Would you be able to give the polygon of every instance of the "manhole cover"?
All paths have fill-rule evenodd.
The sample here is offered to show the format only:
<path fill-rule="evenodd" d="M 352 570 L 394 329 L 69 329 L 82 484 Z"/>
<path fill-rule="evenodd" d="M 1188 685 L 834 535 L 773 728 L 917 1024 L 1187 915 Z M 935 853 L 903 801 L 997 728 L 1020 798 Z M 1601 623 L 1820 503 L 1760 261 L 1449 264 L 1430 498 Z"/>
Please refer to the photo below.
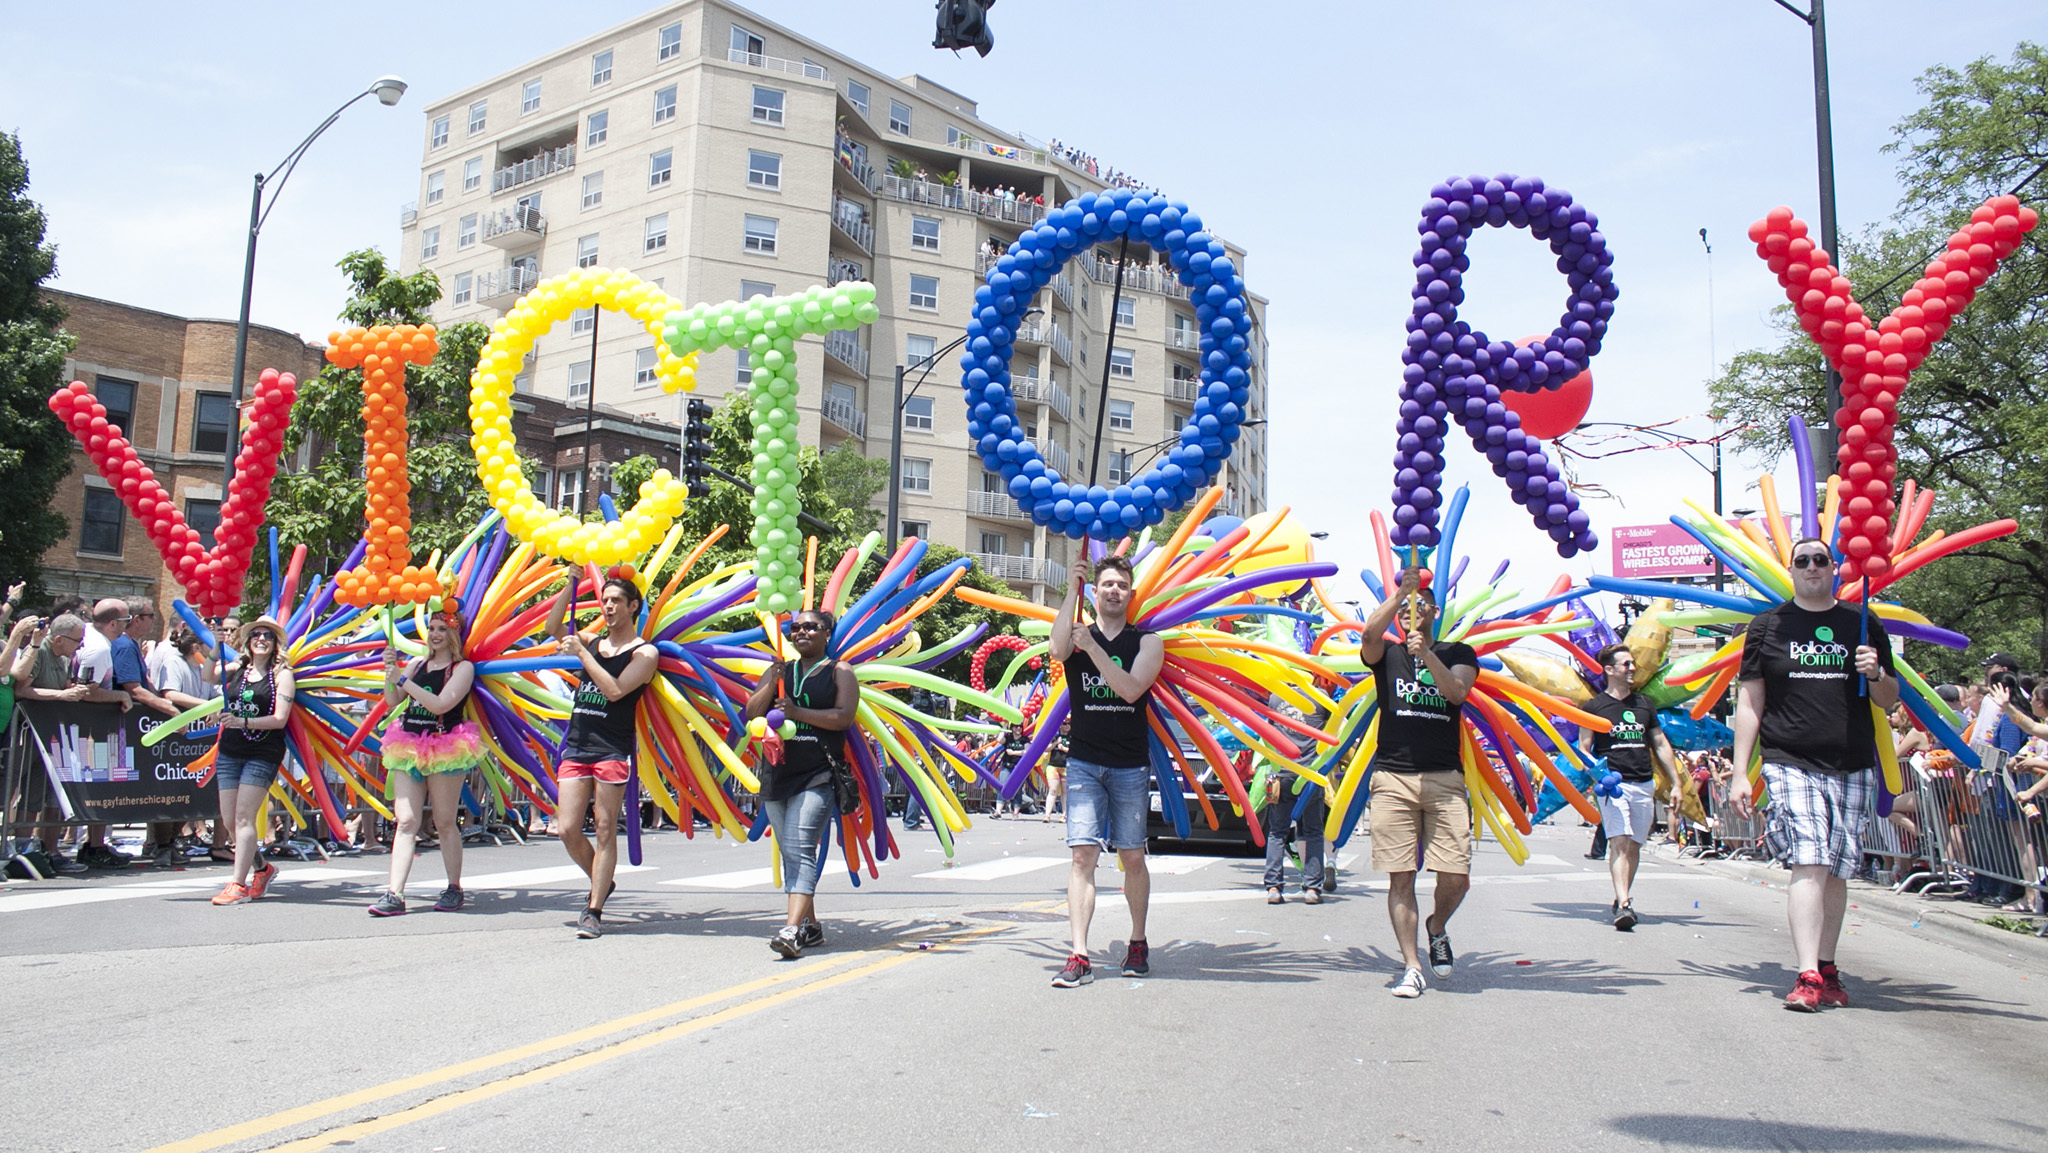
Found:
<path fill-rule="evenodd" d="M 984 920 L 999 921 L 1015 923 L 1047 923 L 1064 922 L 1069 919 L 1065 914 L 1041 911 L 1015 910 L 989 910 L 967 913 L 968 917 Z"/>

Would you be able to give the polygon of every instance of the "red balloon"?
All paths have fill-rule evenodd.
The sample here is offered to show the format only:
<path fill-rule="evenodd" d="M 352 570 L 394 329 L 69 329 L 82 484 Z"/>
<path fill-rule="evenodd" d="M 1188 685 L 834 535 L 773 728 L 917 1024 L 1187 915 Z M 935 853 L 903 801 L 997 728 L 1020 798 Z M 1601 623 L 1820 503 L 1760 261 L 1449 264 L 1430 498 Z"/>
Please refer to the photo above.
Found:
<path fill-rule="evenodd" d="M 1549 440 L 1569 431 L 1585 418 L 1593 399 L 1593 382 L 1590 369 L 1585 369 L 1556 390 L 1529 393 L 1505 390 L 1501 394 L 1501 404 L 1521 418 L 1521 431 L 1534 438 Z M 1515 342 L 1518 346 L 1540 344 L 1546 337 L 1534 336 Z"/>

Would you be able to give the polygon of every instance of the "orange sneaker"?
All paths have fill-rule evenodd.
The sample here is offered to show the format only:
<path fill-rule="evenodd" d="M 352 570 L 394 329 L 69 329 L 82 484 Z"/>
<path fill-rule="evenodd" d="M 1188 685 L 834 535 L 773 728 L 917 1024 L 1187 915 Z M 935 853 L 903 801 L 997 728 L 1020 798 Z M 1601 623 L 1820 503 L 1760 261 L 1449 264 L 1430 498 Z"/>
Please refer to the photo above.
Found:
<path fill-rule="evenodd" d="M 212 905 L 221 906 L 246 903 L 252 899 L 252 895 L 245 885 L 231 881 L 226 884 L 222 890 L 211 899 Z"/>
<path fill-rule="evenodd" d="M 278 874 L 278 868 L 274 863 L 265 862 L 262 868 L 253 873 L 247 887 L 249 899 L 258 899 L 265 895 L 269 886 Z"/>

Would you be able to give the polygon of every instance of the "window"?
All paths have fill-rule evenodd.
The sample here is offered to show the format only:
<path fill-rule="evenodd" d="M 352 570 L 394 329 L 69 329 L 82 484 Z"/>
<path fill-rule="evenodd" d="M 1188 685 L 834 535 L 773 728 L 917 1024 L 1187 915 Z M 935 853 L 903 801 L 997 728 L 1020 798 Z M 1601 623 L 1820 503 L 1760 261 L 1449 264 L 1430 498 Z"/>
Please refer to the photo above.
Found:
<path fill-rule="evenodd" d="M 1130 378 L 1134 376 L 1134 351 L 1129 349 L 1113 349 L 1109 355 L 1109 369 L 1112 376 Z"/>
<path fill-rule="evenodd" d="M 458 250 L 474 246 L 477 242 L 478 228 L 478 214 L 469 214 L 460 218 L 458 225 Z"/>
<path fill-rule="evenodd" d="M 900 102 L 892 100 L 890 106 L 888 125 L 889 131 L 906 136 L 910 135 L 911 129 L 911 111 L 908 106 Z"/>
<path fill-rule="evenodd" d="M 743 302 L 751 300 L 757 296 L 765 298 L 773 296 L 775 291 L 774 285 L 770 283 L 747 280 L 741 280 L 738 299 Z"/>
<path fill-rule="evenodd" d="M 672 85 L 657 91 L 654 96 L 654 123 L 659 124 L 674 118 L 676 114 L 677 96 L 677 87 Z"/>
<path fill-rule="evenodd" d="M 771 153 L 750 150 L 748 156 L 748 182 L 750 186 L 768 189 L 780 189 L 780 155 Z"/>
<path fill-rule="evenodd" d="M 931 492 L 931 463 L 930 459 L 904 458 L 902 462 L 901 485 L 902 490 L 908 492 L 927 493 Z"/>
<path fill-rule="evenodd" d="M 955 125 L 947 124 L 947 141 L 948 145 L 956 145 L 960 139 L 962 135 L 958 128 Z"/>
<path fill-rule="evenodd" d="M 935 218 L 912 216 L 911 248 L 937 253 L 940 249 L 940 221 Z"/>
<path fill-rule="evenodd" d="M 770 255 L 776 253 L 778 222 L 773 218 L 750 215 L 745 215 L 744 220 L 744 251 Z"/>
<path fill-rule="evenodd" d="M 437 149 L 445 146 L 449 140 L 451 122 L 450 117 L 446 116 L 436 117 L 432 122 L 430 133 L 430 148 Z"/>
<path fill-rule="evenodd" d="M 1005 533 L 982 530 L 978 535 L 979 543 L 979 552 L 985 555 L 1006 555 L 1007 539 Z"/>
<path fill-rule="evenodd" d="M 1079 291 L 1082 310 L 1084 313 L 1088 313 L 1090 309 L 1090 294 L 1087 286 L 1085 283 L 1080 286 Z"/>
<path fill-rule="evenodd" d="M 580 268 L 594 267 L 598 263 L 599 247 L 599 238 L 596 233 L 578 238 L 577 246 L 576 266 Z"/>
<path fill-rule="evenodd" d="M 471 136 L 481 133 L 485 130 L 487 120 L 487 100 L 474 102 L 468 109 L 468 131 Z"/>
<path fill-rule="evenodd" d="M 849 81 L 847 87 L 847 95 L 849 100 L 860 112 L 864 116 L 868 115 L 871 96 L 871 91 L 868 86 L 854 81 Z"/>
<path fill-rule="evenodd" d="M 1136 326 L 1135 302 L 1133 298 L 1125 297 L 1116 301 L 1116 323 L 1121 326 L 1132 327 Z"/>
<path fill-rule="evenodd" d="M 1121 484 L 1129 482 L 1132 466 L 1131 453 L 1126 451 L 1112 451 L 1107 454 L 1106 461 L 1109 480 L 1112 484 Z"/>
<path fill-rule="evenodd" d="M 1134 405 L 1130 400 L 1109 400 L 1108 425 L 1111 430 L 1131 431 L 1134 427 Z"/>
<path fill-rule="evenodd" d="M 679 22 L 661 28 L 658 33 L 658 47 L 657 60 L 663 62 L 681 54 L 682 26 Z"/>
<path fill-rule="evenodd" d="M 473 297 L 473 274 L 464 272 L 456 275 L 454 282 L 454 289 L 451 301 L 452 305 L 462 305 L 470 303 Z"/>
<path fill-rule="evenodd" d="M 663 213 L 647 218 L 645 225 L 643 253 L 652 253 L 665 250 L 667 245 L 668 215 Z"/>
<path fill-rule="evenodd" d="M 119 498 L 111 489 L 88 486 L 85 490 L 82 522 L 80 532 L 80 551 L 115 556 L 121 554 L 124 510 Z"/>
<path fill-rule="evenodd" d="M 593 55 L 592 62 L 591 87 L 595 88 L 609 83 L 612 78 L 613 62 L 614 54 L 612 50 L 606 50 Z"/>
<path fill-rule="evenodd" d="M 936 355 L 936 337 L 911 334 L 906 336 L 906 356 L 907 368 L 914 369 L 922 368 Z"/>
<path fill-rule="evenodd" d="M 463 169 L 462 191 L 466 193 L 477 190 L 481 186 L 482 180 L 483 162 L 481 157 L 474 157 L 465 161 Z"/>
<path fill-rule="evenodd" d="M 581 208 L 585 210 L 597 207 L 602 204 L 604 182 L 603 173 L 599 171 L 584 176 L 581 187 Z"/>
<path fill-rule="evenodd" d="M 930 431 L 933 427 L 933 398 L 926 396 L 914 396 L 907 399 L 904 404 L 903 428 L 911 430 Z"/>
<path fill-rule="evenodd" d="M 784 103 L 785 95 L 784 91 L 762 86 L 754 86 L 753 91 L 753 101 L 752 116 L 755 121 L 771 124 L 780 125 L 784 123 Z"/>
<path fill-rule="evenodd" d="M 929 533 L 929 526 L 927 522 L 912 520 L 903 520 L 900 525 L 900 537 L 905 538 L 925 539 Z"/>
<path fill-rule="evenodd" d="M 192 452 L 225 453 L 234 418 L 234 411 L 230 395 L 223 393 L 197 393 L 192 441 Z"/>
<path fill-rule="evenodd" d="M 596 328 L 595 308 L 573 310 L 571 316 L 571 336 L 577 336 L 589 335 Z"/>
<path fill-rule="evenodd" d="M 541 105 L 541 79 L 533 79 L 524 83 L 522 90 L 521 114 L 523 115 L 538 111 Z"/>
<path fill-rule="evenodd" d="M 421 260 L 431 259 L 438 254 L 441 230 L 439 226 L 430 226 L 422 230 L 421 247 Z"/>
<path fill-rule="evenodd" d="M 445 177 L 445 171 L 436 171 L 428 175 L 426 185 L 425 203 L 430 205 L 440 203 L 444 197 Z"/>
<path fill-rule="evenodd" d="M 118 426 L 123 435 L 132 440 L 133 424 L 137 385 L 132 382 L 101 376 L 96 378 L 95 397 L 107 410 L 107 419 L 110 425 Z"/>
<path fill-rule="evenodd" d="M 1172 379 L 1177 382 L 1194 382 L 1198 377 L 1198 372 L 1193 366 L 1177 362 L 1172 365 Z"/>
<path fill-rule="evenodd" d="M 743 347 L 736 350 L 737 361 L 735 382 L 742 385 L 751 383 L 752 374 L 749 350 Z"/>
<path fill-rule="evenodd" d="M 736 25 L 731 28 L 730 45 L 732 52 L 747 57 L 746 62 L 757 66 L 761 63 L 760 58 L 765 55 L 765 40 L 759 35 Z"/>
<path fill-rule="evenodd" d="M 589 117 L 586 138 L 586 146 L 593 147 L 604 143 L 608 136 L 608 109 L 592 113 Z"/>
<path fill-rule="evenodd" d="M 649 188 L 659 187 L 669 183 L 672 175 L 672 149 L 663 149 L 653 154 L 650 159 L 649 178 Z"/>
<path fill-rule="evenodd" d="M 909 278 L 910 283 L 909 306 L 914 309 L 938 310 L 938 277 L 913 274 Z"/>
<path fill-rule="evenodd" d="M 580 512 L 583 473 L 581 469 L 563 469 L 558 476 L 559 489 L 556 507 L 565 511 Z"/>
<path fill-rule="evenodd" d="M 1080 360 L 1083 366 L 1088 364 L 1088 349 L 1087 332 L 1076 333 L 1076 342 L 1079 352 Z"/>
<path fill-rule="evenodd" d="M 589 394 L 591 383 L 591 362 L 586 360 L 571 363 L 568 367 L 567 380 L 567 394 L 570 399 L 581 399 Z"/>
<path fill-rule="evenodd" d="M 653 347 L 636 348 L 635 363 L 635 387 L 645 387 L 657 382 L 657 353 Z"/>
<path fill-rule="evenodd" d="M 215 531 L 219 525 L 221 502 L 217 500 L 201 499 L 188 499 L 185 508 L 185 517 L 187 525 L 199 533 L 201 545 L 209 550 L 215 546 Z"/>

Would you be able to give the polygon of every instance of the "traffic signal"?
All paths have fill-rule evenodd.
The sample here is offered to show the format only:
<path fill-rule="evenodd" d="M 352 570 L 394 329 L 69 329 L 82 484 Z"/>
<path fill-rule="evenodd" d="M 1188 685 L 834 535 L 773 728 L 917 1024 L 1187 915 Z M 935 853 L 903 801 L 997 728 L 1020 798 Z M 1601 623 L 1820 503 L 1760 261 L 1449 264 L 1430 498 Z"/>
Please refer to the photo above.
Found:
<path fill-rule="evenodd" d="M 934 48 L 958 50 L 971 47 L 985 58 L 993 48 L 994 39 L 985 16 L 996 0 L 937 0 L 937 31 Z"/>
<path fill-rule="evenodd" d="M 706 401 L 694 398 L 687 401 L 687 418 L 685 426 L 682 468 L 688 496 L 693 499 L 707 496 L 710 490 L 708 482 L 711 475 L 710 459 L 712 455 L 710 420 L 714 413 L 712 405 Z"/>

